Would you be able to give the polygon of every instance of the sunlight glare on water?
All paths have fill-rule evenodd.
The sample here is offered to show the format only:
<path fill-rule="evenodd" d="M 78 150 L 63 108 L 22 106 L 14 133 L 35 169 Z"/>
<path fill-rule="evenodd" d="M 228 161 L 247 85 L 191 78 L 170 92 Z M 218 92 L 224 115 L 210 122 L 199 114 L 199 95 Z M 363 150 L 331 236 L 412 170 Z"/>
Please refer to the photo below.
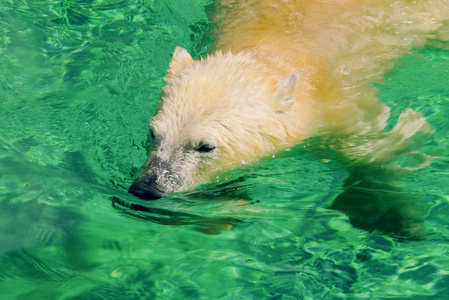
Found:
<path fill-rule="evenodd" d="M 424 115 L 435 131 L 433 139 L 425 142 L 425 152 L 438 157 L 429 168 L 420 170 L 407 177 L 403 183 L 411 194 L 419 195 L 419 203 L 429 206 L 424 225 L 427 239 L 420 241 L 400 241 L 390 236 L 353 227 L 344 213 L 328 209 L 349 173 L 328 153 L 314 153 L 314 139 L 253 166 L 245 166 L 225 174 L 191 192 L 175 194 L 151 203 L 138 200 L 127 192 L 133 176 L 147 156 L 148 120 L 155 111 L 168 64 L 176 45 L 184 46 L 196 58 L 204 55 L 212 42 L 212 25 L 207 17 L 211 1 L 93 1 L 16 1 L 0 0 L 0 266 L 1 299 L 379 299 L 444 299 L 449 289 L 449 182 L 448 178 L 449 84 L 449 51 L 430 49 L 417 51 L 402 59 L 379 87 L 382 101 L 392 108 L 391 127 L 403 110 L 410 107 Z"/>

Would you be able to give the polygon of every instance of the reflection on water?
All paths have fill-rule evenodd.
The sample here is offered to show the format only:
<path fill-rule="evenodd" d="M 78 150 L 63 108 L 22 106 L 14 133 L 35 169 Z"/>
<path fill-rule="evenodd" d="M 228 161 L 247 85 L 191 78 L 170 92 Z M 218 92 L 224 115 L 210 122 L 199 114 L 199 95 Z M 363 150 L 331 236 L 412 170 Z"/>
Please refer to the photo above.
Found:
<path fill-rule="evenodd" d="M 224 230 L 231 230 L 236 223 L 240 221 L 238 218 L 226 217 L 221 217 L 207 218 L 188 213 L 172 211 L 160 208 L 152 207 L 148 205 L 133 203 L 126 203 L 118 198 L 113 196 L 112 201 L 113 207 L 121 211 L 125 214 L 135 218 L 164 225 L 174 225 L 178 226 L 183 225 L 188 225 L 192 226 L 199 231 L 210 234 L 217 234 Z"/>

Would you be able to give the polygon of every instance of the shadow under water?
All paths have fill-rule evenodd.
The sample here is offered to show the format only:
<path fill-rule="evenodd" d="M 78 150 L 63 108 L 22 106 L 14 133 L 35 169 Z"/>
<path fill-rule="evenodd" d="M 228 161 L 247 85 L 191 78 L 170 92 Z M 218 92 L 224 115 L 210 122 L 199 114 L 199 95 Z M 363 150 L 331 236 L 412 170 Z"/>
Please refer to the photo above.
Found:
<path fill-rule="evenodd" d="M 399 239 L 424 239 L 424 233 L 423 221 L 428 208 L 423 205 L 418 205 L 418 200 L 424 195 L 405 191 L 397 178 L 390 178 L 387 172 L 381 168 L 373 169 L 360 167 L 352 171 L 350 176 L 346 180 L 343 186 L 344 191 L 335 198 L 332 204 L 329 208 L 344 212 L 349 218 L 353 226 L 366 230 L 370 232 L 377 230 L 385 234 L 390 234 Z"/>

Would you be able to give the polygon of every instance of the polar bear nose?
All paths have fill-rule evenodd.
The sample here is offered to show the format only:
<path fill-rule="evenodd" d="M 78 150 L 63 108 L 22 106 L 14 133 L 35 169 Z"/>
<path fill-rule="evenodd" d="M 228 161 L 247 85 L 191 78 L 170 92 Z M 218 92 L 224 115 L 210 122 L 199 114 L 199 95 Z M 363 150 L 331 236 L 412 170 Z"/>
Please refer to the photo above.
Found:
<path fill-rule="evenodd" d="M 149 186 L 139 180 L 136 180 L 131 186 L 128 191 L 130 193 L 144 200 L 156 200 L 162 197 L 162 193 L 153 186 Z"/>

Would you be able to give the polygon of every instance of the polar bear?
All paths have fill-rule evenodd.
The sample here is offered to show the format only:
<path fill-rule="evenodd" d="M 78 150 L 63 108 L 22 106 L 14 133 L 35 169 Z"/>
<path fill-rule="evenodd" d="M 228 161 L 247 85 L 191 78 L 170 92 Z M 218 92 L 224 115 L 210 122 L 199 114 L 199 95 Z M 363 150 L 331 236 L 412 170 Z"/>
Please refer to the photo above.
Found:
<path fill-rule="evenodd" d="M 395 128 L 385 132 L 390 110 L 376 98 L 376 89 L 371 82 L 380 82 L 384 74 L 393 67 L 395 61 L 413 48 L 423 47 L 429 39 L 444 39 L 445 31 L 441 31 L 449 17 L 448 0 L 407 1 L 383 0 L 291 0 L 222 0 L 215 19 L 219 26 L 218 37 L 212 53 L 196 62 L 185 48 L 177 47 L 170 63 L 162 98 L 157 112 L 150 122 L 153 149 L 128 192 L 144 199 L 157 199 L 168 193 L 188 190 L 201 183 L 208 182 L 213 175 L 257 160 L 261 157 L 294 145 L 309 137 L 319 135 L 340 155 L 354 173 L 347 182 L 349 199 L 361 191 L 353 191 L 354 182 L 365 182 L 359 189 L 372 186 L 395 189 L 396 178 L 408 170 L 398 167 L 395 159 L 399 153 L 413 149 L 415 137 L 430 135 L 431 130 L 422 116 L 411 110 L 403 112 Z M 365 170 L 368 165 L 385 179 L 373 179 Z M 339 197 L 334 207 L 352 214 Z M 422 166 L 431 160 L 423 158 Z"/>

